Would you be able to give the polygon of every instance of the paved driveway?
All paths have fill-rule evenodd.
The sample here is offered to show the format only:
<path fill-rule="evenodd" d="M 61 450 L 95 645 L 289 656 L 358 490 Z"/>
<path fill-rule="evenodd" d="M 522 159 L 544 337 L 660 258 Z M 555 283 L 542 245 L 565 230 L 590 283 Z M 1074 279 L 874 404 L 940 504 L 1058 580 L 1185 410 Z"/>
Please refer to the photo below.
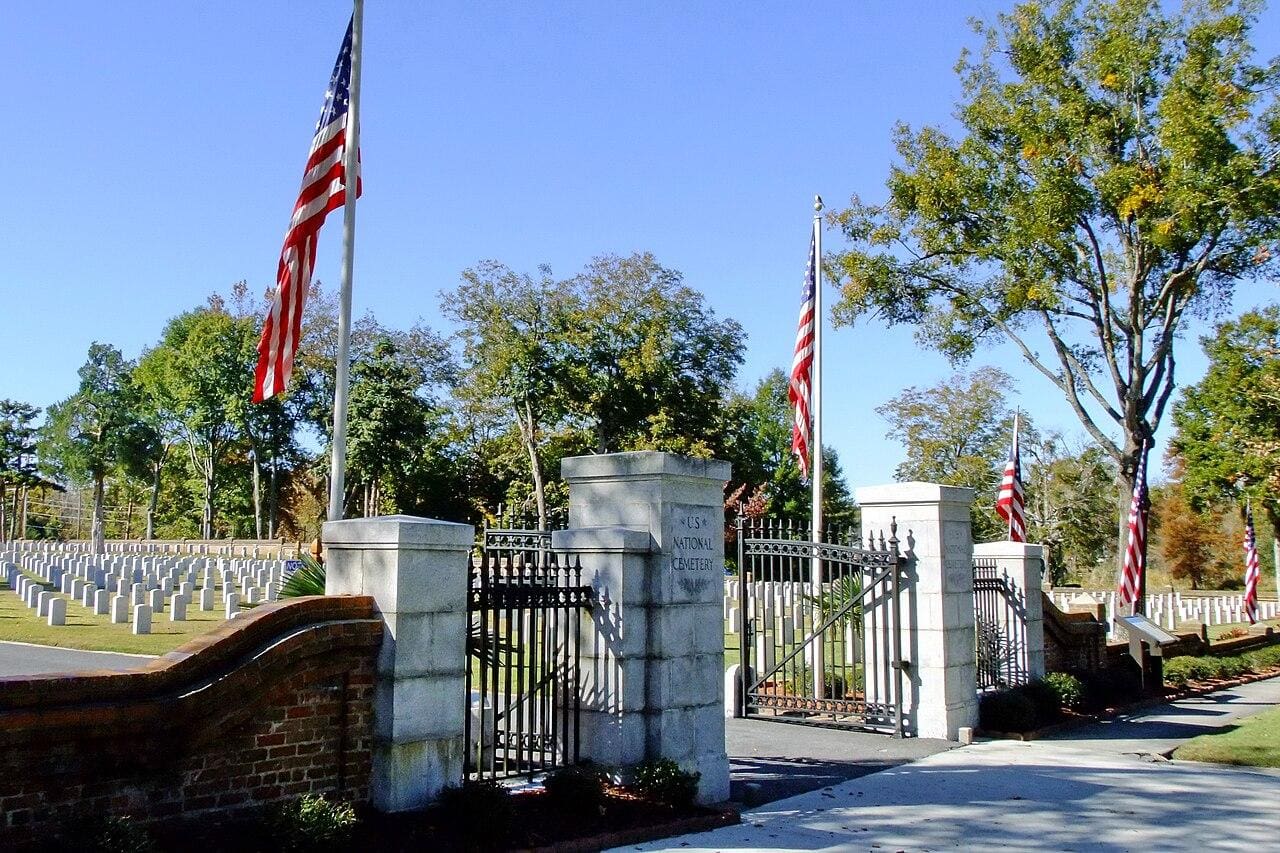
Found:
<path fill-rule="evenodd" d="M 741 851 L 935 851 L 950 850 L 1053 851 L 1280 850 L 1280 772 L 1164 760 L 1158 756 L 1186 738 L 1220 727 L 1280 700 L 1280 678 L 1196 699 L 1167 705 L 1131 719 L 1080 729 L 1051 740 L 1033 742 L 993 741 L 935 754 L 912 763 L 787 799 L 744 813 L 742 825 L 618 850 Z"/>
<path fill-rule="evenodd" d="M 88 651 L 10 642 L 0 642 L 0 677 L 94 670 L 115 670 L 119 671 L 139 669 L 156 658 L 150 656 Z"/>

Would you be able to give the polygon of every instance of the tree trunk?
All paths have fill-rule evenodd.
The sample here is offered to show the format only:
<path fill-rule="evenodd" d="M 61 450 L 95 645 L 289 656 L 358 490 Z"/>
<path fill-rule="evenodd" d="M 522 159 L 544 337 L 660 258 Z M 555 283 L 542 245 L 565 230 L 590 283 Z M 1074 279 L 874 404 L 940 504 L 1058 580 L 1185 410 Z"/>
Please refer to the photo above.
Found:
<path fill-rule="evenodd" d="M 21 521 L 19 530 L 20 538 L 26 538 L 28 513 L 28 501 L 29 485 L 24 485 L 22 491 Z"/>
<path fill-rule="evenodd" d="M 547 511 L 544 480 L 539 457 L 536 439 L 536 429 L 531 404 L 526 400 L 523 405 L 524 413 L 517 411 L 517 420 L 524 445 L 530 461 L 530 469 L 538 518 L 538 525 L 540 530 L 548 529 Z"/>
<path fill-rule="evenodd" d="M 6 541 L 6 529 L 7 527 L 5 515 L 6 512 L 5 507 L 6 485 L 3 480 L 0 480 L 0 543 Z"/>
<path fill-rule="evenodd" d="M 257 452 L 253 450 L 251 454 L 252 468 L 252 484 L 255 532 L 255 538 L 259 540 L 263 539 L 262 520 L 263 522 L 260 476 L 260 465 Z"/>
<path fill-rule="evenodd" d="M 277 538 L 278 526 L 278 458 L 273 455 L 269 481 L 268 504 L 268 538 L 273 539 Z"/>
<path fill-rule="evenodd" d="M 93 489 L 93 514 L 91 530 L 91 552 L 95 554 L 105 554 L 105 530 L 104 507 L 105 474 L 99 473 L 94 476 Z"/>
<path fill-rule="evenodd" d="M 163 458 L 153 466 L 153 478 L 150 497 L 146 515 L 146 528 L 145 539 L 150 540 L 154 539 L 155 533 L 155 518 L 158 502 L 158 498 L 161 486 L 161 479 Z"/>
<path fill-rule="evenodd" d="M 21 538 L 17 530 L 19 515 L 19 499 L 23 486 L 19 485 L 14 488 L 13 493 L 11 516 L 9 520 L 9 540 L 15 540 Z"/>
<path fill-rule="evenodd" d="M 126 540 L 131 539 L 131 530 L 132 518 L 134 507 L 134 502 L 131 489 L 129 489 L 127 496 L 127 507 L 126 518 L 122 538 Z"/>
<path fill-rule="evenodd" d="M 204 498 L 202 512 L 202 537 L 206 540 L 212 540 L 213 502 L 214 486 L 213 467 L 211 457 L 204 470 Z"/>

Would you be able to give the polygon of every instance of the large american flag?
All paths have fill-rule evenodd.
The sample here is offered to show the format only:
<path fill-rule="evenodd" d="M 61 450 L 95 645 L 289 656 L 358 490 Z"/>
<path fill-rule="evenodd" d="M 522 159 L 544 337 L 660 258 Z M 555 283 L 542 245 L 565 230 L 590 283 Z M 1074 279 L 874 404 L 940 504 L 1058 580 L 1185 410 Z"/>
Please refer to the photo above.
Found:
<path fill-rule="evenodd" d="M 1020 456 L 1017 419 L 1015 419 L 1013 439 L 1010 452 L 999 488 L 995 511 L 1007 524 L 1009 540 L 1015 542 L 1026 542 L 1026 523 L 1024 505 L 1024 493 L 1020 469 Z"/>
<path fill-rule="evenodd" d="M 1142 582 L 1146 554 L 1145 539 L 1147 518 L 1146 491 L 1146 476 L 1145 471 L 1147 450 L 1145 443 L 1140 454 L 1128 520 L 1128 541 L 1119 586 L 1119 598 L 1122 605 L 1134 605 L 1143 595 Z"/>
<path fill-rule="evenodd" d="M 311 146 L 300 191 L 286 235 L 278 266 L 277 283 L 258 347 L 259 360 L 255 373 L 253 401 L 260 402 L 284 391 L 290 379 L 300 336 L 304 304 L 312 276 L 318 233 L 328 214 L 345 203 L 345 179 L 344 156 L 346 148 L 353 23 L 349 23 L 329 84 L 324 105 Z M 362 190 L 357 174 L 357 198 Z"/>
<path fill-rule="evenodd" d="M 809 475 L 810 443 L 812 435 L 812 372 L 816 329 L 815 305 L 816 233 L 812 238 L 804 282 L 796 342 L 789 384 L 788 395 L 794 411 L 792 438 L 792 450 L 796 455 L 803 476 L 807 479 Z"/>
<path fill-rule="evenodd" d="M 1250 624 L 1255 624 L 1258 619 L 1258 587 L 1260 572 L 1255 531 L 1251 509 L 1247 510 L 1244 543 L 1246 557 L 1244 608 Z"/>

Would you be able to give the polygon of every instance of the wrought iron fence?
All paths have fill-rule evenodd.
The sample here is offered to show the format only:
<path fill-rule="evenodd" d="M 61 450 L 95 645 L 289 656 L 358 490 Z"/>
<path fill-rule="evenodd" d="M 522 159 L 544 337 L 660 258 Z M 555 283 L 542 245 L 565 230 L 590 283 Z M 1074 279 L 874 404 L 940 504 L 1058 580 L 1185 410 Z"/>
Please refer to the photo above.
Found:
<path fill-rule="evenodd" d="M 998 689 L 1025 683 L 1029 678 L 1027 647 L 1025 596 L 1010 576 L 1001 573 L 995 560 L 978 558 L 974 562 L 973 575 L 977 672 L 977 685 L 980 690 Z"/>
<path fill-rule="evenodd" d="M 473 564 L 468 606 L 469 621 L 467 686 L 468 710 L 465 721 L 466 769 L 470 776 L 489 778 L 533 775 L 578 761 L 579 693 L 579 618 L 592 602 L 593 590 L 581 582 L 582 569 L 577 559 L 570 561 L 549 551 L 549 531 L 544 549 L 541 538 L 510 538 L 504 535 L 531 531 L 505 531 L 491 552 L 487 547 Z"/>
<path fill-rule="evenodd" d="M 740 518 L 737 528 L 739 575 L 737 587 L 744 682 L 743 708 L 746 714 L 788 722 L 850 726 L 903 733 L 902 629 L 899 605 L 904 577 L 894 524 L 888 539 L 868 537 L 865 547 L 851 535 L 852 544 L 817 543 L 801 538 L 805 533 L 792 527 Z"/>

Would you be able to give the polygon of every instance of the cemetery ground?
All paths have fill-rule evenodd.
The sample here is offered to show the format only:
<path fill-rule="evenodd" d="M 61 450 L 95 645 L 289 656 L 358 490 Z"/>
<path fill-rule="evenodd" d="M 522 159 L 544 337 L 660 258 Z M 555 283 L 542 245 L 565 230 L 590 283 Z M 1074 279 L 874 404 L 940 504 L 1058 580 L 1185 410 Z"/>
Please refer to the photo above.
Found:
<path fill-rule="evenodd" d="M 131 624 L 112 624 L 109 615 L 98 615 L 69 596 L 55 593 L 67 601 L 66 625 L 52 626 L 25 605 L 4 580 L 0 578 L 0 640 L 75 649 L 156 655 L 171 651 L 191 639 L 225 624 L 223 591 L 220 586 L 215 594 L 214 610 L 202 611 L 196 607 L 188 607 L 185 621 L 171 622 L 167 611 L 153 615 L 150 634 L 133 634 Z M 44 584 L 46 589 L 53 590 L 52 584 Z"/>

